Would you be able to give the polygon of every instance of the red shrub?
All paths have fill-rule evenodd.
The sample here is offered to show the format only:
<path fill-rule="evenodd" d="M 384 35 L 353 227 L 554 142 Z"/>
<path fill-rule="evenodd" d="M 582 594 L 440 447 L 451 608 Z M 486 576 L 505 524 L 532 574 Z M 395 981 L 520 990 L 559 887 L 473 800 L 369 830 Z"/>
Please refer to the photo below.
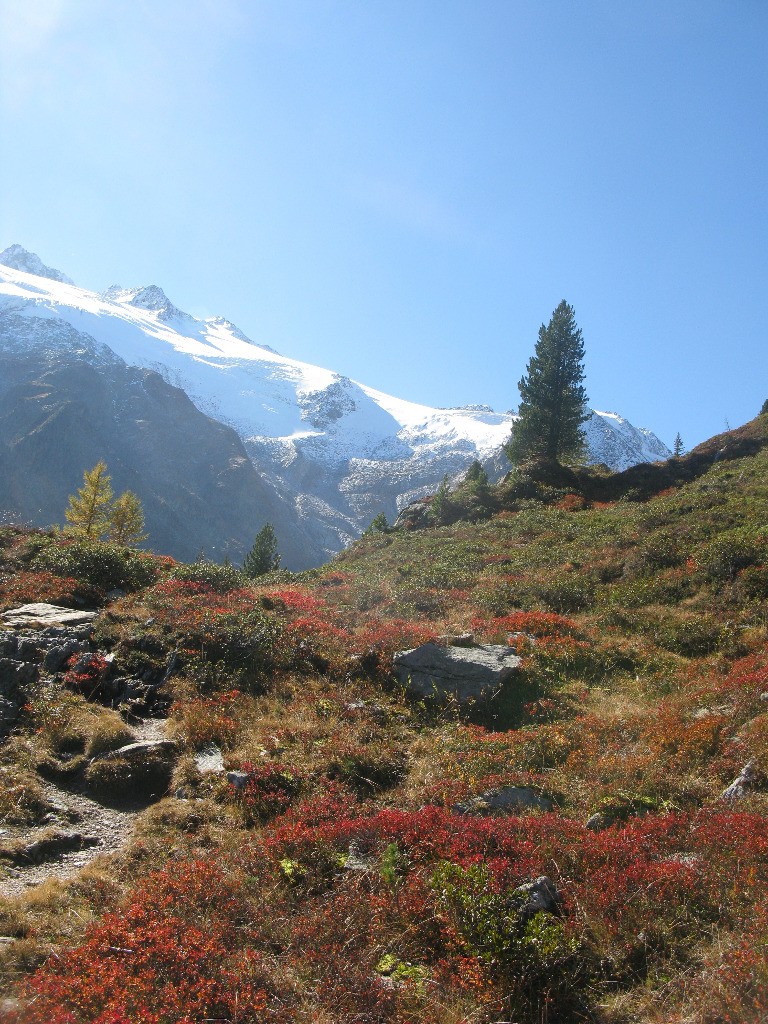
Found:
<path fill-rule="evenodd" d="M 93 928 L 84 944 L 48 961 L 27 983 L 27 993 L 35 1000 L 21 1019 L 27 1024 L 116 1024 L 125 1020 L 135 1024 L 178 1024 L 212 1018 L 236 1020 L 242 1024 L 260 1024 L 268 1000 L 255 957 L 242 940 L 248 935 L 238 917 L 244 905 L 240 882 L 209 862 L 192 862 L 152 876 L 134 893 L 131 902 L 118 914 L 109 915 Z"/>
<path fill-rule="evenodd" d="M 57 576 L 50 572 L 38 572 L 24 571 L 0 581 L 0 605 L 8 607 L 31 602 L 47 602 L 69 605 L 83 589 L 81 584 L 74 578 Z"/>

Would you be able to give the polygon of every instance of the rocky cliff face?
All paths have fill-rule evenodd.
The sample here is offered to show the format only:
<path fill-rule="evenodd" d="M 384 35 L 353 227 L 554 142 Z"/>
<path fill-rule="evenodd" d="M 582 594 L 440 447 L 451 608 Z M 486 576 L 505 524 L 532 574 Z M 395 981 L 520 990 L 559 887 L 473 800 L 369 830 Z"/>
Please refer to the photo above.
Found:
<path fill-rule="evenodd" d="M 105 457 L 118 487 L 134 489 L 145 503 L 153 547 L 183 557 L 194 556 L 201 547 L 212 555 L 238 558 L 264 521 L 273 521 L 286 565 L 296 569 L 323 562 L 358 536 L 374 516 L 383 511 L 391 522 L 408 502 L 435 491 L 445 475 L 456 477 L 478 458 L 496 479 L 508 468 L 502 449 L 515 418 L 483 407 L 436 409 L 395 398 L 319 367 L 293 360 L 253 342 L 222 317 L 199 320 L 176 308 L 159 286 L 125 289 L 115 285 L 101 296 L 78 287 L 17 245 L 0 255 L 0 348 L 4 377 L 0 459 L 10 475 L 0 487 L 0 505 L 38 524 L 61 519 L 67 495 L 79 484 L 83 470 Z M 591 459 L 621 470 L 634 462 L 666 457 L 670 452 L 649 432 L 637 430 L 616 414 L 594 413 L 587 427 Z"/>

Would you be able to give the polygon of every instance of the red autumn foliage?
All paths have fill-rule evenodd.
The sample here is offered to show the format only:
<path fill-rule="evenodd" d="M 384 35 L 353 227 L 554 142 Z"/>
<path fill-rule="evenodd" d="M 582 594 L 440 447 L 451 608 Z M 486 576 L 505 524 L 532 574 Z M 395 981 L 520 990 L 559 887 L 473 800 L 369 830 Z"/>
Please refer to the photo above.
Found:
<path fill-rule="evenodd" d="M 19 1018 L 20 1024 L 114 1024 L 124 1020 L 136 1024 L 187 1024 L 204 1019 L 227 1019 L 244 1024 L 260 1024 L 268 1000 L 256 957 L 242 941 L 250 932 L 241 880 L 210 862 L 197 861 L 161 872 L 147 879 L 120 913 L 110 914 L 91 930 L 86 942 L 63 957 L 53 957 L 27 984 L 27 994 L 34 999 Z"/>
<path fill-rule="evenodd" d="M 35 572 L 23 571 L 0 581 L 0 605 L 8 607 L 19 604 L 34 602 L 46 602 L 65 605 L 73 603 L 74 599 L 84 589 L 76 579 L 69 577 L 62 577 L 46 571 Z"/>

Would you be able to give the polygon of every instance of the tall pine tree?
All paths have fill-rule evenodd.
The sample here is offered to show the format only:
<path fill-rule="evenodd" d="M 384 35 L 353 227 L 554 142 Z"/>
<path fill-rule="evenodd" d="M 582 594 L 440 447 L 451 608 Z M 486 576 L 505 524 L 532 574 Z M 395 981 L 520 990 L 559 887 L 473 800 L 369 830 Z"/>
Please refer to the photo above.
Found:
<path fill-rule="evenodd" d="M 587 397 L 583 382 L 584 345 L 581 331 L 576 325 L 573 308 L 563 300 L 555 310 L 548 325 L 540 327 L 535 353 L 528 362 L 526 375 L 518 383 L 521 399 L 518 412 L 519 416 L 505 451 L 513 465 L 532 460 L 551 460 L 559 462 L 576 463 L 584 457 L 585 439 L 582 425 L 589 416 L 586 406 Z"/>

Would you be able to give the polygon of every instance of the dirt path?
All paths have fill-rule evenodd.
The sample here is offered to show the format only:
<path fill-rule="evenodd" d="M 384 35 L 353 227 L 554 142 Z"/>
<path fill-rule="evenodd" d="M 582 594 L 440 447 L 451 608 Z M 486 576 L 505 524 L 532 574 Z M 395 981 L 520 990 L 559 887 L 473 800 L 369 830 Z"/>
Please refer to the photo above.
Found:
<path fill-rule="evenodd" d="M 58 845 L 71 848 L 47 851 L 43 847 L 33 859 L 38 862 L 0 867 L 0 893 L 13 897 L 50 878 L 65 879 L 71 878 L 97 856 L 115 852 L 127 842 L 137 818 L 147 805 L 119 808 L 106 806 L 74 789 L 65 789 L 51 782 L 45 782 L 43 786 L 46 797 L 54 809 L 54 816 L 46 826 L 29 829 L 4 828 L 0 839 L 5 843 L 17 840 L 32 844 L 53 831 L 66 838 Z M 165 719 L 148 719 L 131 728 L 137 740 L 144 741 L 159 740 L 165 738 Z"/>

